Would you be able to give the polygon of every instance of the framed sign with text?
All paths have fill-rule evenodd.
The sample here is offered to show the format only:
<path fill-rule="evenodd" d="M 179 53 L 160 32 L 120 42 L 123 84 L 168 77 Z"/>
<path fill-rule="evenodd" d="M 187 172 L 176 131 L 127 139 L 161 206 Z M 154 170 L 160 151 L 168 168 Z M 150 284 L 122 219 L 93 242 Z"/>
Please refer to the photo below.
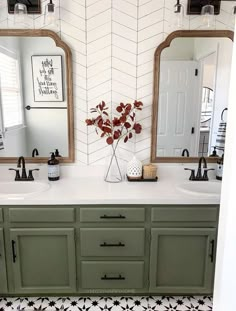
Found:
<path fill-rule="evenodd" d="M 34 91 L 34 102 L 59 102 L 63 101 L 63 97 L 62 74 L 62 56 L 58 55 L 55 56 L 41 55 L 40 56 L 36 55 L 31 57 L 32 65 L 32 71 Z"/>

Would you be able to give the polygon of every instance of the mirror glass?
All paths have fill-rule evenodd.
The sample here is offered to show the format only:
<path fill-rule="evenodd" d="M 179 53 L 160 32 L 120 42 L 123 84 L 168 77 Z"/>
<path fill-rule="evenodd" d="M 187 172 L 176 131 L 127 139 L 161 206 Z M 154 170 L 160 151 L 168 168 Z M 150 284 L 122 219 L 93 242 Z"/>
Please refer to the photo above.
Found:
<path fill-rule="evenodd" d="M 54 151 L 58 149 L 62 159 L 68 159 L 70 155 L 69 129 L 70 125 L 68 120 L 71 113 L 72 105 L 68 96 L 68 88 L 73 88 L 68 83 L 68 69 L 65 65 L 71 62 L 67 58 L 66 51 L 56 44 L 52 38 L 45 36 L 0 36 L 0 158 L 8 157 L 7 158 L 23 156 L 28 158 L 32 158 L 32 153 L 35 148 L 38 150 L 38 156 L 34 153 L 35 159 L 49 156 L 50 152 Z"/>
<path fill-rule="evenodd" d="M 227 108 L 233 41 L 227 37 L 202 37 L 190 36 L 188 37 L 177 37 L 173 39 L 168 47 L 160 49 L 159 62 L 159 66 L 155 66 L 156 73 L 154 75 L 156 94 L 154 94 L 153 109 L 155 115 L 152 121 L 155 123 L 153 136 L 155 140 L 152 145 L 152 160 L 166 159 L 187 157 L 194 158 L 202 156 L 208 157 L 212 154 L 215 146 L 218 155 L 221 156 L 223 152 L 223 144 L 219 142 L 220 132 L 220 124 L 226 123 L 227 117 Z"/>

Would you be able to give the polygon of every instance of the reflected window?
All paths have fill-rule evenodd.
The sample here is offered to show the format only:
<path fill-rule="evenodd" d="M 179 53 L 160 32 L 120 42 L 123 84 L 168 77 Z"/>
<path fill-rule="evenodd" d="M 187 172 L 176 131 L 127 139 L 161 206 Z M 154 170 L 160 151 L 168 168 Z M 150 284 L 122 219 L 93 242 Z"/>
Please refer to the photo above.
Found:
<path fill-rule="evenodd" d="M 13 52 L 0 47 L 0 94 L 1 124 L 2 130 L 5 131 L 11 129 L 17 128 L 23 125 L 23 112 L 21 91 L 20 82 L 19 61 L 16 53 Z"/>

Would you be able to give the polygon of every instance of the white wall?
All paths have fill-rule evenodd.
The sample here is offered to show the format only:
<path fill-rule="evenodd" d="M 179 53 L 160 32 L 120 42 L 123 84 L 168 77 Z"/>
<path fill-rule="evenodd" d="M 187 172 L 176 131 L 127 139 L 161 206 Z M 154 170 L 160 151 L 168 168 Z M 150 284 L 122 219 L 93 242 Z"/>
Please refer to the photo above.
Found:
<path fill-rule="evenodd" d="M 25 120 L 27 144 L 27 152 L 28 156 L 31 156 L 32 150 L 37 147 L 40 156 L 48 156 L 51 151 L 54 151 L 55 148 L 59 149 L 61 155 L 68 156 L 68 142 L 67 138 L 68 134 L 67 119 L 67 110 L 33 109 L 29 111 L 25 109 Z M 48 38 L 20 38 L 20 46 L 22 58 L 22 71 L 24 99 L 24 106 L 39 107 L 66 107 L 67 105 L 66 101 L 65 78 L 65 70 L 64 66 L 62 68 L 64 77 L 63 82 L 64 98 L 63 102 L 34 102 L 33 81 L 32 76 L 31 55 L 62 55 L 62 64 L 64 65 L 65 57 L 63 49 L 57 47 L 52 39 Z"/>
<path fill-rule="evenodd" d="M 161 59 L 162 61 L 167 60 L 194 60 L 194 38 L 177 38 L 172 41 L 171 45 L 163 50 L 161 54 Z"/>

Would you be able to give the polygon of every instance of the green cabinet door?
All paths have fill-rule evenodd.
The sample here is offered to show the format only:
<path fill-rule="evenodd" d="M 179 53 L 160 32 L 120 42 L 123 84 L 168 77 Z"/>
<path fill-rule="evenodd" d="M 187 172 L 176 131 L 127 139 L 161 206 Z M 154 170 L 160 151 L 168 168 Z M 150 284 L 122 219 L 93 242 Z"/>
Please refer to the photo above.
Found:
<path fill-rule="evenodd" d="M 151 253 L 150 264 L 150 292 L 157 293 L 186 294 L 190 293 L 195 294 L 212 293 L 214 269 L 216 229 L 197 228 L 193 229 L 189 228 L 164 228 L 162 229 L 152 229 Z"/>
<path fill-rule="evenodd" d="M 0 295 L 4 293 L 7 293 L 7 283 L 6 270 L 5 255 L 4 240 L 3 233 L 3 229 L 0 228 Z"/>
<path fill-rule="evenodd" d="M 43 228 L 33 229 L 29 228 L 27 229 L 23 228 L 21 229 L 10 229 L 12 256 L 12 261 L 14 278 L 15 290 L 16 293 L 35 293 L 39 294 L 48 293 L 72 293 L 76 291 L 76 276 L 75 251 L 74 228 L 59 228 L 53 229 Z"/>

